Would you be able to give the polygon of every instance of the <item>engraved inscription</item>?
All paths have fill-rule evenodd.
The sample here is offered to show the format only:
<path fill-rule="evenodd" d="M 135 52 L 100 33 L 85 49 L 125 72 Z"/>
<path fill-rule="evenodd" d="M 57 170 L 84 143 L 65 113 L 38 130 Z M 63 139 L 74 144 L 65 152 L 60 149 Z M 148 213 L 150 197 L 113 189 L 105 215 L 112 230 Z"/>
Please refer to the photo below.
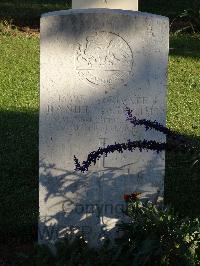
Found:
<path fill-rule="evenodd" d="M 99 85 L 104 86 L 111 86 L 115 84 L 123 84 L 127 82 L 129 76 L 132 72 L 133 66 L 133 54 L 131 49 L 127 42 L 120 36 L 114 33 L 101 31 L 103 32 L 96 32 L 86 37 L 85 43 L 79 44 L 76 54 L 75 61 L 75 66 L 78 73 L 80 77 L 90 85 L 95 86 Z"/>

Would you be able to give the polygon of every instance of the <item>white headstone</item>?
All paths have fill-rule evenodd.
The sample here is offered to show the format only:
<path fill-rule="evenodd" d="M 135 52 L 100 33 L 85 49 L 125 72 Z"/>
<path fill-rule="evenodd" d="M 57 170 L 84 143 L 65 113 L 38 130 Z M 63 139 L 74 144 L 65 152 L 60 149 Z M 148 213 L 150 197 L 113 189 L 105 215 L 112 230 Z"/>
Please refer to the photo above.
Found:
<path fill-rule="evenodd" d="M 165 124 L 166 118 L 166 80 L 168 56 L 168 18 L 140 12 L 100 9 L 93 9 L 92 12 L 88 10 L 74 10 L 55 12 L 44 14 L 41 19 L 41 64 L 40 139 L 40 212 L 39 237 L 40 243 L 53 242 L 69 233 L 83 232 L 87 239 L 94 244 L 105 235 L 112 235 L 115 225 L 124 216 L 121 210 L 124 205 L 123 195 L 137 191 L 142 193 L 143 198 L 153 199 L 157 194 L 158 189 L 162 194 L 165 168 L 164 152 L 160 154 L 151 151 L 114 153 L 100 159 L 96 166 L 92 165 L 86 174 L 74 171 L 74 154 L 81 162 L 87 159 L 89 153 L 109 144 L 126 142 L 130 140 L 154 139 L 161 142 L 165 141 L 165 136 L 153 130 L 146 132 L 143 126 L 134 128 L 126 119 L 124 108 L 128 106 L 138 118 L 156 120 L 160 123 Z"/>
<path fill-rule="evenodd" d="M 138 11 L 138 0 L 73 0 L 72 3 L 72 8 L 75 9 L 79 9 L 96 8 L 101 8 L 118 9 L 129 10 Z"/>

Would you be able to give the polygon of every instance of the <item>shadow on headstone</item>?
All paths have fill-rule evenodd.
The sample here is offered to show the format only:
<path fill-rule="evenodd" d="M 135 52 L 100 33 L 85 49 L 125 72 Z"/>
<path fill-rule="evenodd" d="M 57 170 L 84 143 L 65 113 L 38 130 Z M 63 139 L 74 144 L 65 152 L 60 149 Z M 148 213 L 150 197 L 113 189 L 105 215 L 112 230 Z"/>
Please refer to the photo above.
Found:
<path fill-rule="evenodd" d="M 89 153 L 105 145 L 125 142 L 129 139 L 134 140 L 153 140 L 164 142 L 166 137 L 153 131 L 146 132 L 144 128 L 134 128 L 126 121 L 125 112 L 126 105 L 133 110 L 133 114 L 139 118 L 155 120 L 165 125 L 166 115 L 166 79 L 168 55 L 168 18 L 138 12 L 102 9 L 91 9 L 87 10 L 75 10 L 56 12 L 44 15 L 41 20 L 41 88 L 40 121 L 40 218 L 47 226 L 56 224 L 59 228 L 57 236 L 62 236 L 65 227 L 73 225 L 78 227 L 89 226 L 92 231 L 89 242 L 98 242 L 103 225 L 105 232 L 111 232 L 118 220 L 120 215 L 111 212 L 102 214 L 101 220 L 97 214 L 98 210 L 108 204 L 113 206 L 123 204 L 123 194 L 136 191 L 142 192 L 142 197 L 152 199 L 157 196 L 158 191 L 163 192 L 164 173 L 165 167 L 164 152 L 159 155 L 155 152 L 141 152 L 137 151 L 133 154 L 126 152 L 122 154 L 115 153 L 105 158 L 100 159 L 98 164 L 91 167 L 86 175 L 80 175 L 74 172 L 74 154 L 81 161 L 86 160 Z M 84 212 L 87 205 L 93 204 L 97 207 L 97 213 L 93 213 L 76 215 L 76 202 L 83 205 Z M 65 208 L 70 210 L 67 214 L 63 211 L 62 204 L 68 198 Z M 51 192 L 57 190 L 55 194 L 50 196 Z"/>

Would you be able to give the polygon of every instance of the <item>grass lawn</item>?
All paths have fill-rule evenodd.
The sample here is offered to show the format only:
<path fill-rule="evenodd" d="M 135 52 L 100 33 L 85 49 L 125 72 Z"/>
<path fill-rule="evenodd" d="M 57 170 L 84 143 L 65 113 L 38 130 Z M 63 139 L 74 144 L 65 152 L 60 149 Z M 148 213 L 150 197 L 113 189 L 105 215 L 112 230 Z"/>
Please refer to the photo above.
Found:
<path fill-rule="evenodd" d="M 1 202 L 1 213 L 0 226 L 1 236 L 9 232 L 14 235 L 16 234 L 25 238 L 33 234 L 37 223 L 38 205 L 38 121 L 39 99 L 39 38 L 35 37 L 28 37 L 23 34 L 18 34 L 14 36 L 11 34 L 0 34 L 0 41 L 0 130 L 0 147 L 1 155 L 0 159 L 1 171 L 1 184 L 0 188 Z M 168 116 L 167 114 L 168 127 L 179 132 L 187 137 L 187 139 L 199 142 L 200 134 L 200 78 L 199 74 L 200 68 L 200 37 L 174 36 L 171 39 L 171 52 L 169 65 Z M 198 214 L 200 202 L 200 185 L 199 166 L 192 168 L 192 163 L 195 159 L 189 155 L 179 156 L 175 153 L 174 157 L 167 154 L 166 197 L 167 201 L 173 203 L 179 211 L 184 211 L 188 214 Z"/>
<path fill-rule="evenodd" d="M 20 242 L 36 239 L 36 231 L 38 212 L 38 122 L 39 100 L 39 38 L 35 36 L 30 36 L 17 32 L 8 31 L 0 26 L 0 164 L 1 168 L 0 173 L 1 178 L 0 193 L 1 200 L 0 215 L 0 232 L 1 236 L 0 245 L 0 263 L 3 256 L 10 256 L 11 248 L 3 249 L 4 242 L 9 240 L 8 247 L 13 245 L 18 248 L 17 238 Z M 171 36 L 170 45 L 168 100 L 167 126 L 181 133 L 188 140 L 200 146 L 200 50 L 200 36 Z M 197 155 L 188 153 L 184 155 L 174 154 L 167 154 L 166 167 L 165 194 L 166 202 L 173 204 L 179 211 L 189 215 L 195 215 L 200 214 L 200 164 L 192 165 Z M 40 0 L 0 0 L 0 21 L 12 19 L 14 25 L 21 26 L 38 27 L 40 14 L 48 11 L 67 8 L 70 4 L 63 0 Z M 151 0 L 140 0 L 140 10 L 175 17 L 185 9 L 190 7 L 196 1 L 182 0 Z M 196 153 L 200 153 L 199 149 Z"/>
<path fill-rule="evenodd" d="M 0 164 L 1 168 L 0 173 L 1 180 L 0 191 L 1 202 L 0 213 L 0 232 L 2 241 L 18 237 L 25 238 L 30 237 L 36 225 L 38 209 L 38 117 L 39 95 L 39 39 L 33 37 L 29 38 L 21 34 L 17 36 L 7 35 L 0 34 L 0 129 Z"/>
<path fill-rule="evenodd" d="M 200 164 L 193 165 L 196 158 L 200 158 L 200 74 L 200 36 L 186 37 L 188 36 L 177 37 L 171 37 L 170 43 L 171 51 L 169 60 L 168 103 L 167 123 L 168 127 L 184 135 L 188 142 L 192 142 L 195 146 L 199 147 L 194 155 L 188 151 L 185 155 L 175 154 L 167 154 L 166 167 L 166 176 L 165 185 L 166 201 L 172 203 L 178 211 L 190 215 L 200 215 Z"/>

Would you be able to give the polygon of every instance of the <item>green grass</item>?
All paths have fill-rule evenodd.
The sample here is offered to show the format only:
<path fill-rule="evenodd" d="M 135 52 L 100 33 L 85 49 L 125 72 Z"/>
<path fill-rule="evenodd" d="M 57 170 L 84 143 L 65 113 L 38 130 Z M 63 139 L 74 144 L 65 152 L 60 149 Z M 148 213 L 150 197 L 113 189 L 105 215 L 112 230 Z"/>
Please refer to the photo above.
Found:
<path fill-rule="evenodd" d="M 184 135 L 188 142 L 191 142 L 198 147 L 200 147 L 200 64 L 200 36 L 186 36 L 175 36 L 171 37 L 170 45 L 171 49 L 171 54 L 169 59 L 168 104 L 167 123 L 168 127 Z M 195 215 L 200 214 L 200 164 L 192 165 L 198 157 L 200 161 L 200 148 L 198 148 L 194 154 L 188 152 L 184 155 L 167 153 L 166 170 L 165 191 L 166 201 L 173 204 L 179 212 L 189 215 Z"/>
<path fill-rule="evenodd" d="M 200 38 L 198 35 L 194 36 L 176 36 L 172 37 L 170 43 L 171 51 L 171 55 L 169 61 L 169 76 L 168 111 L 168 126 L 182 133 L 187 135 L 191 135 L 200 136 L 200 114 L 199 110 L 200 106 L 200 59 Z"/>
<path fill-rule="evenodd" d="M 21 34 L 15 36 L 2 34 L 0 37 L 0 108 L 0 147 L 1 155 L 0 159 L 1 171 L 1 179 L 0 194 L 2 198 L 3 205 L 1 206 L 3 215 L 0 224 L 1 231 L 4 231 L 4 225 L 12 232 L 26 231 L 35 225 L 37 220 L 38 206 L 38 123 L 39 97 L 39 39 L 35 37 L 27 37 Z M 188 138 L 198 142 L 200 135 L 200 78 L 199 74 L 200 68 L 200 62 L 198 58 L 200 55 L 200 37 L 175 36 L 171 38 L 171 51 L 169 69 L 168 115 L 167 114 L 168 127 L 183 134 Z M 182 195 L 187 202 L 189 214 L 199 212 L 200 197 L 199 193 L 200 189 L 199 167 L 191 169 L 193 159 L 186 157 L 182 163 L 183 156 L 179 158 L 175 155 L 176 159 L 168 155 L 167 162 L 166 198 L 178 206 L 184 206 L 185 202 L 181 200 Z M 170 166 L 175 160 L 181 169 Z M 188 189 L 191 194 L 185 198 Z"/>
<path fill-rule="evenodd" d="M 1 201 L 1 210 L 0 229 L 1 237 L 5 232 L 6 227 L 6 233 L 15 234 L 30 234 L 30 228 L 35 226 L 38 210 L 38 192 L 37 188 L 38 184 L 38 123 L 39 89 L 39 40 L 36 38 L 28 38 L 20 34 L 16 36 L 8 35 L 0 35 L 0 128 L 0 163 L 1 169 L 0 173 L 1 179 L 0 193 Z"/>
<path fill-rule="evenodd" d="M 1 206 L 1 214 L 0 225 L 1 241 L 8 240 L 12 243 L 12 239 L 33 239 L 38 215 L 38 122 L 39 100 L 39 39 L 36 37 L 27 37 L 26 35 L 10 31 L 6 31 L 0 34 L 0 145 L 1 184 L 0 188 Z M 170 44 L 169 77 L 168 104 L 167 124 L 171 129 L 175 130 L 184 135 L 189 140 L 200 144 L 200 78 L 199 74 L 200 70 L 200 36 L 172 36 Z M 199 164 L 192 168 L 192 163 L 196 160 L 190 154 L 182 155 L 177 154 L 173 155 L 167 154 L 167 167 L 165 185 L 165 190 L 166 202 L 173 204 L 179 211 L 189 215 L 196 215 L 200 213 L 200 185 Z M 6 251 L 10 253 L 10 249 Z"/>
<path fill-rule="evenodd" d="M 0 265 L 2 257 L 10 257 L 12 252 L 19 246 L 21 251 L 22 242 L 26 242 L 24 250 L 27 248 L 27 242 L 33 242 L 37 225 L 38 211 L 38 121 L 39 99 L 39 39 L 21 34 L 16 31 L 11 31 L 9 27 L 4 27 L 1 22 L 10 23 L 16 26 L 25 26 L 33 28 L 39 28 L 39 19 L 41 14 L 47 12 L 55 10 L 66 9 L 70 6 L 70 1 L 62 0 L 0 0 L 0 7 L 0 135 L 0 175 L 1 179 L 0 194 L 1 203 L 0 208 L 0 232 L 1 236 L 0 245 Z M 196 143 L 200 146 L 200 60 L 200 36 L 171 36 L 171 51 L 169 69 L 168 107 L 167 122 L 168 126 L 184 135 L 188 140 Z M 174 205 L 179 211 L 188 215 L 196 215 L 200 213 L 200 174 L 199 164 L 192 168 L 192 164 L 195 160 L 196 155 L 186 154 L 187 155 L 167 154 L 166 167 L 165 194 L 166 202 Z M 199 4 L 199 0 L 192 1 L 188 0 L 139 0 L 139 10 L 168 16 L 172 19 L 180 14 L 183 10 Z"/>

